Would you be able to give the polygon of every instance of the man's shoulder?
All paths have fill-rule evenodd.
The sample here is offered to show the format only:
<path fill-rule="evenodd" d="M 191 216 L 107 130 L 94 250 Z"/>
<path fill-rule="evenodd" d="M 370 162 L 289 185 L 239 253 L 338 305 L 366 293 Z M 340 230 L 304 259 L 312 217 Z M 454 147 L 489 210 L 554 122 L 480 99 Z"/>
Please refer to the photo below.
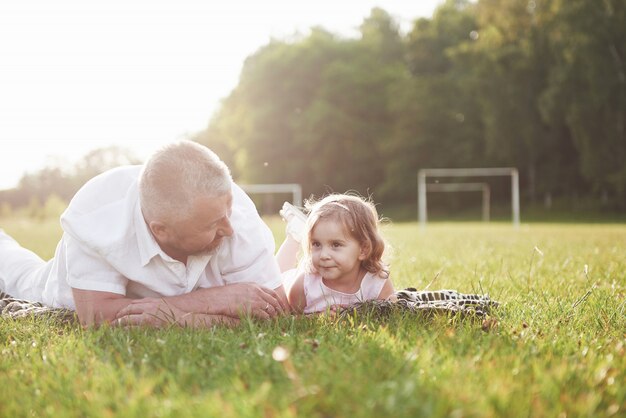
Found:
<path fill-rule="evenodd" d="M 61 223 L 64 231 L 72 237 L 85 245 L 102 248 L 117 245 L 134 233 L 133 222 L 138 203 L 138 179 L 141 168 L 140 166 L 125 166 L 110 170 L 95 177 L 88 182 L 78 191 L 61 217 Z"/>
<path fill-rule="evenodd" d="M 254 204 L 250 198 L 242 188 L 234 182 L 232 182 L 231 187 L 231 191 L 233 198 L 233 207 L 244 207 L 249 209 L 253 209 L 256 213 L 256 208 Z"/>
<path fill-rule="evenodd" d="M 240 187 L 233 183 L 232 189 L 233 199 L 232 213 L 230 217 L 230 221 L 233 227 L 234 231 L 233 235 L 225 239 L 218 251 L 218 259 L 220 263 L 231 264 L 236 265 L 242 263 L 247 263 L 251 259 L 258 257 L 267 252 L 273 255 L 275 245 L 271 231 L 260 216 L 254 203 Z"/>
<path fill-rule="evenodd" d="M 231 190 L 233 199 L 232 212 L 230 220 L 235 230 L 235 235 L 247 235 L 253 230 L 265 230 L 267 226 L 259 214 L 256 206 L 249 196 L 245 192 L 242 188 L 233 182 Z"/>
<path fill-rule="evenodd" d="M 141 170 L 141 166 L 134 165 L 117 167 L 104 172 L 94 177 L 85 183 L 77 192 L 70 202 L 68 209 L 81 213 L 100 208 L 111 203 L 125 198 L 130 187 L 137 183 Z"/>

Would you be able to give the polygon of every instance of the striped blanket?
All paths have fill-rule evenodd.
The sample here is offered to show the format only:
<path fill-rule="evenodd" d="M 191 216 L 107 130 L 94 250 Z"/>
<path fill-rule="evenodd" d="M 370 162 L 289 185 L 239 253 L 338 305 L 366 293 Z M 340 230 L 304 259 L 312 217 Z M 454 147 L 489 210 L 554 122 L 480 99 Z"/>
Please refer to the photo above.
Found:
<path fill-rule="evenodd" d="M 47 307 L 40 303 L 21 299 L 17 299 L 10 296 L 3 292 L 0 292 L 0 315 L 3 316 L 15 318 L 19 318 L 31 316 L 40 317 L 45 317 L 59 320 L 62 322 L 79 322 L 74 311 L 67 309 L 55 308 Z"/>
<path fill-rule="evenodd" d="M 446 314 L 454 314 L 462 317 L 469 316 L 481 318 L 487 317 L 494 307 L 498 307 L 499 303 L 491 299 L 489 295 L 465 294 L 452 290 L 419 291 L 415 288 L 407 288 L 398 291 L 387 300 L 366 301 L 343 308 L 339 314 L 345 316 L 354 313 L 361 313 L 372 312 L 381 316 L 392 312 L 403 311 L 422 314 L 426 316 Z"/>

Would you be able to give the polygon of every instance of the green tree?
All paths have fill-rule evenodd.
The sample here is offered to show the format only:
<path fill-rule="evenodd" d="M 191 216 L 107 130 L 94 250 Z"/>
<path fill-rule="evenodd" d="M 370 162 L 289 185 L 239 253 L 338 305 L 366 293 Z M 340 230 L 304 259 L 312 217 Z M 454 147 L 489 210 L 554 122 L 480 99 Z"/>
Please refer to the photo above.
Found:
<path fill-rule="evenodd" d="M 56 193 L 65 199 L 69 199 L 76 192 L 71 176 L 69 167 L 47 166 L 33 173 L 26 173 L 20 180 L 18 187 L 18 196 L 20 199 L 19 205 L 22 206 L 28 202 L 28 205 L 32 205 L 32 198 L 35 197 L 38 203 L 45 202 L 51 193 Z"/>
<path fill-rule="evenodd" d="M 472 4 L 466 1 L 448 1 L 438 8 L 432 19 L 418 19 L 407 39 L 407 63 L 401 80 L 392 85 L 394 100 L 390 106 L 394 120 L 393 133 L 384 158 L 388 161 L 384 195 L 386 199 L 415 203 L 416 193 L 416 175 L 419 168 L 448 167 L 465 167 L 480 164 L 478 158 L 482 156 L 482 122 L 473 91 L 468 88 L 469 70 L 455 52 L 459 47 L 471 41 L 470 34 L 476 27 Z"/>
<path fill-rule="evenodd" d="M 55 193 L 53 193 L 48 196 L 42 208 L 42 217 L 48 219 L 57 219 L 64 212 L 67 207 L 67 202 L 60 197 Z"/>
<path fill-rule="evenodd" d="M 11 216 L 13 212 L 11 205 L 7 202 L 4 202 L 0 203 L 0 218 L 7 218 Z"/>
<path fill-rule="evenodd" d="M 541 108 L 545 117 L 552 124 L 560 127 L 570 135 L 578 155 L 578 167 L 585 180 L 591 184 L 595 192 L 610 194 L 622 209 L 626 207 L 626 86 L 626 2 L 619 0 L 605 0 L 601 1 L 587 0 L 553 0 L 551 4 L 555 12 L 551 17 L 547 31 L 556 61 L 548 76 L 550 83 L 541 98 Z"/>
<path fill-rule="evenodd" d="M 383 181 L 385 161 L 380 159 L 380 152 L 393 125 L 388 112 L 389 86 L 403 71 L 403 43 L 396 24 L 387 13 L 373 8 L 372 15 L 363 22 L 361 40 L 342 40 L 319 28 L 313 28 L 309 36 L 289 42 L 273 41 L 246 60 L 238 86 L 226 100 L 206 131 L 197 136 L 196 140 L 225 153 L 239 182 L 296 182 L 302 184 L 306 193 L 321 194 L 330 189 L 340 191 L 355 189 L 365 193 Z"/>
<path fill-rule="evenodd" d="M 73 194 L 86 182 L 97 175 L 113 168 L 125 165 L 129 165 L 140 164 L 141 162 L 129 149 L 117 146 L 109 146 L 90 151 L 81 159 L 75 165 L 72 172 Z"/>
<path fill-rule="evenodd" d="M 403 38 L 395 21 L 383 10 L 376 7 L 362 23 L 360 39 L 342 39 L 321 28 L 313 28 L 308 35 L 282 41 L 274 40 L 246 59 L 238 85 L 209 124 L 208 128 L 195 138 L 219 152 L 231 167 L 238 182 L 295 182 L 303 184 L 305 194 L 354 189 L 362 193 L 375 193 L 387 202 L 415 202 L 415 175 L 419 168 L 441 167 L 516 166 L 522 174 L 522 189 L 531 200 L 548 193 L 557 195 L 602 194 L 626 208 L 626 69 L 626 2 L 619 0 L 536 0 L 446 0 L 430 19 L 417 19 L 410 33 Z"/>
<path fill-rule="evenodd" d="M 34 208 L 33 198 L 36 198 L 36 206 L 41 207 L 40 202 L 47 202 L 52 196 L 52 203 L 57 198 L 65 202 L 69 201 L 80 187 L 91 178 L 111 168 L 128 164 L 140 164 L 139 160 L 127 149 L 119 147 L 108 147 L 90 151 L 74 166 L 47 166 L 35 172 L 26 174 L 21 178 L 17 188 L 0 192 L 0 200 L 10 204 L 13 208 L 24 207 Z"/>
<path fill-rule="evenodd" d="M 545 11 L 533 2 L 498 0 L 484 0 L 479 2 L 476 9 L 477 27 L 473 41 L 461 54 L 468 54 L 467 59 L 472 63 L 473 85 L 483 119 L 486 160 L 495 165 L 508 165 L 517 167 L 520 171 L 529 197 L 533 200 L 541 190 L 537 190 L 537 178 L 541 178 L 543 187 L 549 189 L 548 178 L 542 171 L 558 164 L 558 158 L 550 158 L 549 154 L 558 150 L 554 143 L 558 136 L 552 134 L 549 126 L 544 121 L 539 110 L 538 99 L 546 87 L 548 73 L 552 60 L 542 28 Z"/>
<path fill-rule="evenodd" d="M 238 86 L 224 101 L 219 112 L 212 120 L 208 129 L 196 137 L 196 140 L 224 153 L 231 164 L 235 176 L 240 182 L 253 183 L 300 182 L 311 177 L 311 170 L 306 162 L 311 158 L 294 139 L 294 128 L 303 112 L 309 107 L 320 84 L 320 78 L 324 67 L 337 56 L 337 51 L 340 43 L 329 33 L 317 27 L 307 38 L 292 43 L 273 41 L 245 61 Z"/>
<path fill-rule="evenodd" d="M 404 58 L 404 46 L 396 23 L 387 13 L 376 7 L 361 26 L 361 40 L 344 44 L 342 57 L 328 64 L 323 70 L 321 83 L 310 106 L 302 114 L 299 120 L 296 139 L 307 151 L 307 155 L 316 155 L 309 163 L 318 186 L 311 185 L 312 189 L 321 192 L 319 185 L 327 185 L 335 191 L 355 190 L 363 194 L 376 192 L 384 181 L 388 162 L 381 158 L 389 144 L 394 123 L 390 110 L 390 103 L 395 99 L 392 95 L 394 86 L 402 77 L 405 70 Z"/>

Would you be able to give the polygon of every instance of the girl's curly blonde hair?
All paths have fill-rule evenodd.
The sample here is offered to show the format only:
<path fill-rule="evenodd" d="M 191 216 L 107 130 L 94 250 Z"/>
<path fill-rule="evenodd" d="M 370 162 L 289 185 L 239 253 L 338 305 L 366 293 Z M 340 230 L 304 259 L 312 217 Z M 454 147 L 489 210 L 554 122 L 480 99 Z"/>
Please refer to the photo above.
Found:
<path fill-rule="evenodd" d="M 356 195 L 348 194 L 331 194 L 318 201 L 308 200 L 304 205 L 309 211 L 306 224 L 306 240 L 303 240 L 303 266 L 306 272 L 314 272 L 311 254 L 311 232 L 320 220 L 336 220 L 343 225 L 345 233 L 355 239 L 365 251 L 366 258 L 361 262 L 362 267 L 367 271 L 374 274 L 388 273 L 388 267 L 382 260 L 385 249 L 385 242 L 379 230 L 380 219 L 374 204 L 369 200 Z"/>

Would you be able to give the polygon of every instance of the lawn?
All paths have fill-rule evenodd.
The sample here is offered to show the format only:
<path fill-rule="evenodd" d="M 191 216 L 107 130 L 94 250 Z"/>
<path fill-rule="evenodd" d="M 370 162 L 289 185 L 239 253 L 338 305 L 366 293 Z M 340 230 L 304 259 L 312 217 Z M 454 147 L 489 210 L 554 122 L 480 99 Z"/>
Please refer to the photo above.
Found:
<path fill-rule="evenodd" d="M 165 329 L 85 329 L 44 319 L 0 319 L 0 417 L 39 416 L 79 416 L 354 417 L 530 417 L 626 416 L 626 224 L 524 224 L 516 230 L 510 224 L 438 223 L 421 230 L 415 222 L 386 225 L 384 231 L 390 245 L 392 277 L 397 288 L 453 289 L 466 293 L 487 293 L 501 304 L 487 321 L 449 317 L 426 318 L 397 314 L 381 321 L 368 316 L 342 320 L 324 317 L 310 318 L 287 317 L 271 322 L 243 321 L 239 327 L 196 330 L 173 327 Z M 51 257 L 60 232 L 56 222 L 48 221 L 38 223 L 4 219 L 0 226 L 44 257 Z M 284 236 L 280 219 L 267 219 L 279 241 Z"/>

